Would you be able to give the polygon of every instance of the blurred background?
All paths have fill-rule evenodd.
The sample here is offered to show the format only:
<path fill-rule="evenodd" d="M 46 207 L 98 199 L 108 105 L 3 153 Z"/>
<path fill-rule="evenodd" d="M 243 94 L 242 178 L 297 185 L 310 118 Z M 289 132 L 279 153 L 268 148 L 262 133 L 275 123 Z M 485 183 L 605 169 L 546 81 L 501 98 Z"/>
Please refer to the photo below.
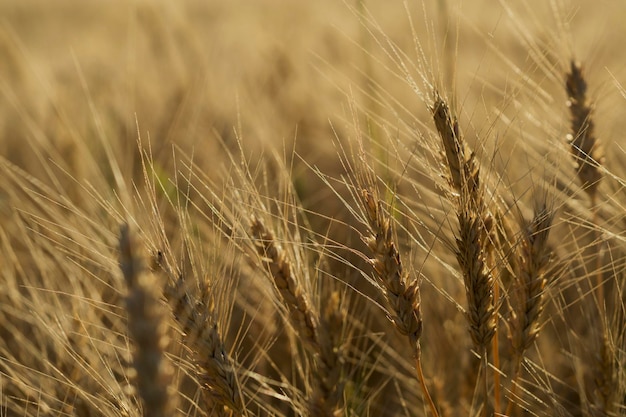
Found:
<path fill-rule="evenodd" d="M 219 174 L 222 149 L 238 149 L 237 138 L 243 142 L 249 159 L 270 148 L 288 156 L 294 152 L 326 173 L 339 169 L 335 142 L 353 134 L 354 120 L 350 107 L 359 108 L 358 121 L 373 138 L 393 139 L 399 129 L 419 132 L 429 127 L 428 100 L 434 86 L 453 98 L 467 136 L 497 136 L 498 147 L 506 146 L 511 128 L 499 126 L 501 112 L 509 111 L 507 121 L 521 117 L 520 102 L 540 99 L 544 108 L 532 117 L 543 132 L 562 131 L 567 120 L 562 75 L 571 57 L 582 60 L 596 95 L 598 128 L 601 137 L 621 138 L 623 117 L 615 117 L 623 103 L 620 90 L 625 75 L 621 45 L 626 41 L 626 3 L 619 1 L 558 1 L 426 0 L 422 1 L 326 0 L 307 2 L 297 0 L 167 1 L 73 1 L 3 0 L 0 6 L 0 154 L 42 180 L 50 181 L 51 174 L 42 168 L 43 161 L 52 160 L 76 178 L 110 177 L 106 154 L 115 156 L 124 172 L 135 179 L 139 172 L 137 139 L 141 135 L 143 146 L 149 143 L 154 160 L 166 172 L 171 172 L 174 152 L 193 156 L 195 162 Z M 296 160 L 293 175 L 304 200 L 320 201 L 309 170 Z"/>

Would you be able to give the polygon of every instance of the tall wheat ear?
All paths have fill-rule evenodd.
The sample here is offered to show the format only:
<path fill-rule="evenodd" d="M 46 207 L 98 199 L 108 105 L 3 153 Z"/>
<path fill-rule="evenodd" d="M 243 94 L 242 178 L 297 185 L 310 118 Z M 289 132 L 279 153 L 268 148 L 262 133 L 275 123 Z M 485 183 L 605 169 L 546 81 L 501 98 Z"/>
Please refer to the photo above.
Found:
<path fill-rule="evenodd" d="M 459 223 L 459 234 L 457 240 L 457 259 L 463 275 L 468 303 L 468 310 L 467 314 L 472 340 L 479 352 L 484 351 L 495 334 L 495 311 L 493 293 L 493 278 L 486 264 L 487 253 L 491 250 L 490 235 L 493 228 L 493 218 L 489 213 L 484 201 L 484 191 L 481 184 L 479 164 L 474 154 L 470 150 L 460 134 L 457 118 L 453 117 L 447 104 L 443 98 L 436 94 L 432 110 L 436 127 L 442 140 L 450 175 L 450 183 L 458 198 L 456 198 L 457 216 Z"/>
<path fill-rule="evenodd" d="M 493 265 L 489 266 L 489 259 L 494 249 L 494 218 L 487 209 L 484 199 L 484 189 L 481 183 L 480 167 L 475 155 L 465 142 L 459 128 L 458 120 L 452 113 L 447 103 L 436 91 L 431 109 L 436 128 L 442 141 L 446 163 L 449 169 L 450 196 L 455 205 L 459 227 L 456 242 L 456 255 L 459 267 L 462 273 L 467 301 L 466 315 L 470 335 L 477 352 L 482 357 L 484 376 L 483 393 L 485 404 L 482 413 L 487 414 L 488 397 L 489 387 L 487 374 L 488 366 L 488 346 L 494 340 L 494 357 L 497 358 L 498 353 L 496 333 L 497 315 L 494 291 L 497 295 L 497 286 L 493 274 Z M 497 369 L 495 373 L 495 411 L 499 412 L 499 375 Z"/>

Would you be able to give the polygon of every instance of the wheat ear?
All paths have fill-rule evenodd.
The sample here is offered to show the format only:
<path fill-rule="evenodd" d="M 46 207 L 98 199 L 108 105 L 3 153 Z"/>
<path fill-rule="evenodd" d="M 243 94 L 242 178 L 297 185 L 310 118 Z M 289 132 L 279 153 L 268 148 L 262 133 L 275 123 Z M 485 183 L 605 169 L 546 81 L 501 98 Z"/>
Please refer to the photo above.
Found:
<path fill-rule="evenodd" d="M 159 287 L 154 276 L 148 269 L 145 263 L 145 259 L 140 255 L 139 245 L 136 240 L 128 225 L 123 225 L 120 230 L 119 247 L 119 264 L 128 288 L 128 294 L 126 300 L 126 307 L 128 314 L 128 327 L 129 333 L 135 345 L 135 351 L 133 357 L 133 365 L 135 372 L 134 380 L 138 392 L 143 401 L 145 416 L 165 417 L 173 415 L 174 405 L 171 384 L 173 371 L 171 366 L 164 356 L 164 351 L 167 344 L 165 314 L 163 306 L 159 300 Z"/>
<path fill-rule="evenodd" d="M 474 204 L 481 206 L 483 205 L 482 196 L 480 192 L 480 186 L 479 167 L 474 154 L 469 148 L 461 136 L 457 118 L 452 116 L 450 109 L 446 102 L 439 94 L 435 94 L 434 102 L 431 109 L 436 128 L 440 135 L 445 153 L 446 161 L 449 168 L 451 186 L 459 195 L 463 192 L 472 199 Z"/>
<path fill-rule="evenodd" d="M 498 354 L 497 338 L 495 338 L 497 314 L 494 299 L 494 288 L 497 293 L 497 287 L 487 262 L 494 250 L 492 233 L 494 232 L 493 217 L 489 213 L 484 202 L 484 192 L 481 186 L 479 164 L 460 134 L 457 118 L 452 116 L 449 106 L 437 92 L 431 109 L 436 128 L 441 138 L 450 174 L 450 185 L 458 196 L 456 200 L 459 231 L 456 241 L 457 246 L 456 257 L 462 273 L 468 306 L 466 315 L 469 326 L 470 335 L 476 349 L 482 357 L 485 370 L 484 393 L 486 401 L 488 391 L 487 368 L 487 346 L 493 341 L 494 356 Z M 499 392 L 495 392 L 495 410 L 499 412 Z M 498 371 L 495 375 L 495 385 L 499 388 Z"/>
<path fill-rule="evenodd" d="M 326 325 L 338 326 L 334 314 L 342 315 L 339 311 L 327 312 L 323 319 L 313 306 L 303 287 L 298 281 L 297 277 L 293 272 L 293 266 L 287 254 L 275 239 L 274 235 L 258 217 L 252 217 L 251 233 L 263 264 L 271 277 L 283 303 L 287 307 L 292 324 L 307 350 L 314 356 L 316 369 L 313 384 L 314 391 L 310 397 L 309 406 L 309 415 L 316 417 L 332 417 L 339 412 L 338 402 L 341 398 L 341 387 L 339 383 L 342 359 L 337 335 L 329 332 L 339 330 Z"/>
<path fill-rule="evenodd" d="M 207 400 L 210 398 L 212 404 L 217 404 L 220 414 L 227 407 L 232 413 L 222 413 L 226 415 L 242 415 L 244 411 L 233 362 L 225 347 L 224 342 L 215 320 L 209 320 L 196 326 L 200 330 L 192 344 L 197 365 L 199 366 L 199 378 L 202 388 L 209 394 Z"/>
<path fill-rule="evenodd" d="M 518 263 L 520 267 L 517 276 L 515 277 L 512 298 L 512 312 L 509 322 L 511 334 L 511 343 L 514 354 L 514 366 L 511 390 L 511 394 L 506 413 L 508 416 L 512 412 L 517 388 L 517 382 L 521 372 L 521 365 L 525 351 L 529 348 L 536 339 L 541 328 L 541 316 L 544 306 L 544 295 L 546 280 L 545 273 L 551 254 L 548 245 L 548 238 L 554 214 L 544 205 L 536 211 L 533 220 L 522 231 L 520 258 Z"/>
<path fill-rule="evenodd" d="M 595 203 L 597 188 L 603 176 L 598 167 L 604 162 L 604 152 L 600 142 L 595 135 L 593 118 L 591 117 L 592 109 L 587 99 L 587 83 L 583 75 L 582 66 L 573 60 L 570 63 L 570 70 L 567 74 L 565 84 L 568 97 L 567 103 L 571 116 L 571 131 L 567 136 L 573 156 L 577 164 L 577 174 L 585 191 Z"/>
<path fill-rule="evenodd" d="M 546 281 L 545 272 L 551 253 L 547 244 L 551 225 L 553 220 L 553 213 L 545 206 L 544 206 L 537 210 L 533 219 L 530 223 L 522 232 L 520 268 L 519 274 L 514 281 L 514 311 L 510 322 L 512 333 L 511 340 L 513 349 L 516 354 L 521 355 L 528 349 L 537 337 L 541 327 L 540 318 L 544 306 L 543 300 Z"/>
<path fill-rule="evenodd" d="M 480 183 L 479 166 L 474 156 L 460 136 L 457 119 L 452 117 L 449 107 L 440 96 L 436 95 L 432 109 L 434 121 L 443 143 L 451 177 L 451 184 L 459 196 L 457 203 L 457 215 L 459 222 L 459 235 L 457 239 L 457 260 L 462 270 L 468 302 L 468 312 L 467 316 L 470 326 L 470 333 L 475 346 L 482 352 L 495 333 L 495 312 L 493 294 L 493 279 L 485 264 L 489 233 L 493 228 L 493 219 L 487 212 Z"/>
<path fill-rule="evenodd" d="M 374 257 L 370 261 L 383 289 L 383 293 L 394 315 L 390 318 L 400 333 L 408 337 L 416 364 L 416 369 L 425 400 L 429 406 L 433 415 L 438 417 L 438 412 L 433 402 L 425 383 L 421 362 L 420 338 L 422 333 L 422 319 L 420 305 L 420 296 L 419 281 L 415 279 L 410 280 L 409 275 L 403 268 L 400 255 L 394 242 L 393 231 L 389 217 L 385 214 L 380 200 L 375 189 L 361 191 L 362 201 L 371 235 L 362 237 Z"/>
<path fill-rule="evenodd" d="M 567 136 L 571 151 L 577 164 L 577 174 L 585 191 L 591 200 L 592 212 L 592 224 L 597 225 L 599 220 L 597 200 L 598 196 L 598 187 L 603 176 L 600 167 L 604 162 L 605 157 L 603 146 L 595 134 L 595 126 L 592 115 L 593 110 L 587 96 L 587 83 L 584 76 L 581 64 L 571 59 L 570 70 L 566 75 L 566 89 L 568 97 L 567 104 L 570 110 L 571 120 L 571 131 Z M 609 343 L 610 337 L 604 320 L 600 318 L 599 323 L 601 338 L 599 342 L 601 349 L 600 355 L 601 373 L 600 377 L 596 379 L 603 402 L 603 408 L 607 411 L 610 402 L 604 394 L 612 389 L 611 384 L 612 374 L 603 372 L 611 367 L 605 365 L 612 360 L 607 353 L 610 349 Z M 596 228 L 595 261 L 596 259 L 595 272 L 597 305 L 601 318 L 605 308 L 605 293 L 602 269 L 602 232 Z"/>

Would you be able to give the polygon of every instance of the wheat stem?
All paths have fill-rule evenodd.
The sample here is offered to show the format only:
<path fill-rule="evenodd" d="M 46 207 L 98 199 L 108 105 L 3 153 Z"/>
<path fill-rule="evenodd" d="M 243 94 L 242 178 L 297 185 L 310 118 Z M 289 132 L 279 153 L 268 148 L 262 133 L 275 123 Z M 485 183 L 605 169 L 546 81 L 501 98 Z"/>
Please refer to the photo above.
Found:
<path fill-rule="evenodd" d="M 274 235 L 259 218 L 253 216 L 251 230 L 258 252 L 266 269 L 270 274 L 281 296 L 282 301 L 288 309 L 291 321 L 305 347 L 315 358 L 316 371 L 313 376 L 314 388 L 309 404 L 309 414 L 314 417 L 332 417 L 338 412 L 341 393 L 340 375 L 342 361 L 339 336 L 331 333 L 339 330 L 343 315 L 339 307 L 339 302 L 335 299 L 334 304 L 330 303 L 324 317 L 320 317 L 319 313 L 313 306 L 293 270 L 293 265 L 287 254 L 275 239 Z"/>
<path fill-rule="evenodd" d="M 173 371 L 171 366 L 165 358 L 164 351 L 168 343 L 163 307 L 159 301 L 159 290 L 154 275 L 149 272 L 144 259 L 139 253 L 141 251 L 134 235 L 127 224 L 120 228 L 119 247 L 120 251 L 119 264 L 128 287 L 128 293 L 126 301 L 128 316 L 128 329 L 131 337 L 134 341 L 135 347 L 133 358 L 133 366 L 135 370 L 135 384 L 144 405 L 144 416 L 165 417 L 173 415 L 174 406 L 171 384 Z"/>
<path fill-rule="evenodd" d="M 413 353 L 418 377 L 425 401 L 428 405 L 434 417 L 439 416 L 425 383 L 421 362 L 420 338 L 422 333 L 422 320 L 420 306 L 420 298 L 419 283 L 417 279 L 409 280 L 409 275 L 405 271 L 393 237 L 393 230 L 390 220 L 386 215 L 382 207 L 382 203 L 377 196 L 377 190 L 373 188 L 366 190 L 361 190 L 361 199 L 370 231 L 370 235 L 362 238 L 374 256 L 370 261 L 383 290 L 384 295 L 394 314 L 391 318 L 396 328 L 404 335 L 408 337 Z"/>

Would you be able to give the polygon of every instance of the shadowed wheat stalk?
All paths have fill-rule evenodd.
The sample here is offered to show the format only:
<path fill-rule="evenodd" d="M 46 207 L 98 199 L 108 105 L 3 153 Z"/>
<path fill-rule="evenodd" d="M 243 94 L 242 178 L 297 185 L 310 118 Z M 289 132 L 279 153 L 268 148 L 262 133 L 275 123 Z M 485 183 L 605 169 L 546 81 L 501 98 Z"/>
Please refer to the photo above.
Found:
<path fill-rule="evenodd" d="M 584 77 L 581 64 L 572 60 L 570 64 L 570 70 L 566 76 L 566 89 L 568 97 L 567 105 L 571 114 L 571 132 L 567 136 L 571 151 L 577 165 L 577 174 L 584 190 L 590 197 L 592 204 L 596 202 L 598 187 L 602 178 L 602 173 L 599 168 L 604 162 L 604 151 L 602 145 L 595 135 L 595 128 L 592 116 L 592 109 L 587 97 L 587 83 Z"/>
<path fill-rule="evenodd" d="M 513 350 L 513 369 L 510 398 L 505 415 L 511 415 L 516 399 L 517 386 L 525 351 L 531 346 L 538 336 L 542 326 L 541 317 L 544 307 L 545 286 L 547 281 L 545 273 L 551 254 L 548 244 L 548 238 L 554 215 L 545 205 L 536 210 L 533 220 L 522 230 L 520 257 L 518 262 L 519 268 L 514 279 L 511 299 L 512 309 L 509 321 L 511 343 Z"/>
<path fill-rule="evenodd" d="M 434 417 L 439 417 L 437 409 L 429 393 L 422 370 L 420 340 L 422 332 L 422 318 L 420 308 L 420 297 L 419 280 L 415 278 L 410 278 L 408 273 L 404 270 L 399 252 L 394 241 L 393 230 L 390 219 L 383 210 L 382 203 L 377 196 L 376 190 L 371 184 L 370 189 L 361 189 L 361 200 L 371 234 L 362 238 L 374 256 L 370 261 L 383 290 L 384 295 L 394 315 L 390 317 L 397 330 L 408 338 L 414 357 L 416 370 L 425 401 Z"/>

